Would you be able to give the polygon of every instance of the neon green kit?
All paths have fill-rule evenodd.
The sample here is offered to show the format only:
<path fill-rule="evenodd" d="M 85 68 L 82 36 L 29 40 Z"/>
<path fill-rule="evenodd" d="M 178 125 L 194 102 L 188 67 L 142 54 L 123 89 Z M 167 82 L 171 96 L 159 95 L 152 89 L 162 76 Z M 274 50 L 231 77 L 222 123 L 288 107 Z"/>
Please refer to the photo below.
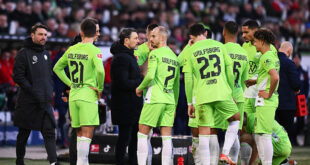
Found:
<path fill-rule="evenodd" d="M 174 121 L 174 115 L 175 109 L 178 101 L 179 91 L 179 83 L 180 69 L 178 59 L 172 50 L 168 47 L 162 47 L 153 50 L 150 54 L 148 61 L 148 68 L 147 73 L 143 81 L 138 88 L 138 89 L 142 90 L 148 87 L 148 90 L 145 99 L 145 103 L 141 114 L 139 123 L 147 125 L 154 127 L 159 126 L 172 126 Z M 158 117 L 149 118 L 148 116 L 153 113 L 153 115 Z M 158 111 L 154 109 L 162 109 Z M 167 115 L 167 113 L 172 114 L 172 115 Z M 166 115 L 169 119 L 165 118 Z"/>
<path fill-rule="evenodd" d="M 188 103 L 192 103 L 193 94 L 193 90 L 199 91 L 196 96 L 195 100 L 198 108 L 199 118 L 199 125 L 204 126 L 213 126 L 214 124 L 212 120 L 213 116 L 215 110 L 220 112 L 224 120 L 228 119 L 238 111 L 237 106 L 234 104 L 232 96 L 232 91 L 234 84 L 234 79 L 228 79 L 228 77 L 233 77 L 233 68 L 232 61 L 227 53 L 226 49 L 223 44 L 217 41 L 210 39 L 198 41 L 195 44 L 191 46 L 188 52 L 189 54 L 184 61 L 184 65 L 183 72 L 185 72 L 185 84 L 187 100 Z M 193 89 L 193 77 L 195 77 L 197 83 L 195 89 Z M 227 102 L 227 104 L 219 103 L 216 102 Z M 222 106 L 230 106 L 228 107 L 220 107 Z M 226 111 L 222 111 L 221 109 Z"/>
<path fill-rule="evenodd" d="M 256 106 L 256 119 L 257 121 L 254 129 L 255 133 L 260 133 L 271 134 L 273 130 L 269 127 L 274 121 L 275 113 L 276 109 L 278 106 L 278 95 L 277 91 L 278 87 L 278 83 L 274 92 L 271 97 L 272 98 L 266 99 L 260 99 L 261 103 Z M 277 69 L 276 70 L 279 75 L 280 65 L 280 63 L 278 58 L 276 54 L 272 51 L 268 51 L 264 53 L 260 59 L 257 83 L 257 89 L 260 90 L 264 90 L 269 93 L 270 87 L 270 76 L 268 72 L 273 69 Z"/>
<path fill-rule="evenodd" d="M 79 101 L 96 104 L 98 99 L 97 93 L 89 87 L 96 87 L 100 92 L 103 90 L 105 73 L 103 66 L 101 50 L 90 43 L 78 43 L 68 48 L 68 49 L 55 65 L 53 70 L 57 75 L 67 86 L 71 87 L 69 97 L 69 105 L 74 105 L 75 101 Z M 83 109 L 83 111 L 75 112 L 75 110 L 70 108 L 70 114 L 72 118 L 72 123 L 74 127 L 78 127 L 82 125 L 95 125 L 99 124 L 99 117 L 98 122 L 92 123 L 90 120 L 85 123 L 79 123 L 85 114 L 96 115 L 96 113 L 98 117 L 98 110 Z M 67 65 L 69 67 L 70 79 L 66 76 L 64 69 Z M 91 118 L 97 118 L 92 116 Z M 99 106 L 94 106 L 97 108 Z"/>
<path fill-rule="evenodd" d="M 148 58 L 150 51 L 149 47 L 147 46 L 146 42 L 142 44 L 138 46 L 139 47 L 135 50 L 134 51 L 134 55 L 136 56 L 138 65 L 141 66 Z"/>
<path fill-rule="evenodd" d="M 292 148 L 288 135 L 284 128 L 276 121 L 274 121 L 272 129 L 272 137 L 273 151 L 273 155 L 272 164 L 274 165 L 278 165 L 287 158 L 289 157 L 291 152 Z"/>
<path fill-rule="evenodd" d="M 240 113 L 240 124 L 239 129 L 241 129 L 243 124 L 243 106 L 244 98 L 243 94 L 246 87 L 244 83 L 245 79 L 246 81 L 248 77 L 248 65 L 247 54 L 245 50 L 238 44 L 236 43 L 229 42 L 225 44 L 224 45 L 229 55 L 233 62 L 233 67 L 234 77 L 229 77 L 228 79 L 234 79 L 233 97 L 237 103 L 238 109 Z M 214 115 L 215 119 L 215 128 L 227 129 L 228 123 L 228 121 L 223 120 L 220 115 L 216 113 L 216 110 Z"/>

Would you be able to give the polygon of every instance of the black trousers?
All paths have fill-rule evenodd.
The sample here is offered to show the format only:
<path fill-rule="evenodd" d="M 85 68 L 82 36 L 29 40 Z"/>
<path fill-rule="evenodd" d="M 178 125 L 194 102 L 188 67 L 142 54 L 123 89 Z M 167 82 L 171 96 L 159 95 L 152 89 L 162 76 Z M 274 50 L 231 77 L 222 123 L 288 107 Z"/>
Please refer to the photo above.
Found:
<path fill-rule="evenodd" d="M 275 117 L 279 124 L 283 126 L 287 132 L 291 143 L 293 144 L 291 145 L 295 145 L 297 144 L 296 137 L 296 131 L 294 123 L 294 119 L 296 110 L 278 110 L 280 109 L 276 110 L 276 115 Z"/>
<path fill-rule="evenodd" d="M 40 131 L 43 136 L 46 150 L 47 152 L 49 162 L 52 163 L 57 161 L 56 146 L 55 133 L 55 129 L 52 123 L 52 121 L 48 115 L 49 114 L 45 114 L 44 116 L 43 125 L 41 131 Z M 16 154 L 17 158 L 16 161 L 16 165 L 24 165 L 24 159 L 26 148 L 26 144 L 31 131 L 30 129 L 20 128 L 17 136 L 16 149 Z"/>
<path fill-rule="evenodd" d="M 138 123 L 137 123 L 133 125 L 118 125 L 119 129 L 119 133 L 117 142 L 116 147 L 116 164 L 119 165 L 123 165 L 128 163 L 125 163 L 125 158 L 126 148 L 128 145 L 128 151 L 129 165 L 137 165 L 137 139 L 138 127 Z"/>

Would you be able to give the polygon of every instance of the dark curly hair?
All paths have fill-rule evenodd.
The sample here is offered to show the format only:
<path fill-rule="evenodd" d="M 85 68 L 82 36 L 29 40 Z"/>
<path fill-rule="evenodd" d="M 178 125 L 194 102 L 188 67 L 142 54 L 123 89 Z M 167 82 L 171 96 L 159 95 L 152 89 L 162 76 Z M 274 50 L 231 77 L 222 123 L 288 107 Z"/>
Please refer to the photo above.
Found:
<path fill-rule="evenodd" d="M 258 30 L 254 33 L 254 38 L 255 38 L 269 44 L 273 44 L 274 46 L 276 39 L 276 37 L 273 32 L 267 29 L 263 28 L 262 28 Z"/>

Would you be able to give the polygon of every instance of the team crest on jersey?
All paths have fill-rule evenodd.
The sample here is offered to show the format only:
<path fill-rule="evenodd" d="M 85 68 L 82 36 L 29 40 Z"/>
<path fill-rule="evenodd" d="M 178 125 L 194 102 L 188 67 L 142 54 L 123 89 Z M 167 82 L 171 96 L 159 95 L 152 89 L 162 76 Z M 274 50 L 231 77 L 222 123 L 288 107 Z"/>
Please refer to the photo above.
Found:
<path fill-rule="evenodd" d="M 97 54 L 97 58 L 102 59 L 102 54 Z"/>
<path fill-rule="evenodd" d="M 44 55 L 44 59 L 47 60 L 48 59 L 47 55 Z"/>

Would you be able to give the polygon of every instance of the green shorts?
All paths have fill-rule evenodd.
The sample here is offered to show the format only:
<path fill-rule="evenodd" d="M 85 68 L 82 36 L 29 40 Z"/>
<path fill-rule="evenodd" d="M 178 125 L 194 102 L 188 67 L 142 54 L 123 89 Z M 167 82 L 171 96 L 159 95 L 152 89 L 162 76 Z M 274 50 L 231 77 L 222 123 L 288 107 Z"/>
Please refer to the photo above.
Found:
<path fill-rule="evenodd" d="M 157 103 L 153 104 L 146 103 L 145 102 L 140 116 L 139 123 L 140 124 L 148 125 L 149 126 L 154 127 L 163 126 L 172 127 L 174 123 L 175 114 L 176 106 L 173 104 L 165 104 Z"/>
<path fill-rule="evenodd" d="M 275 112 L 277 108 L 278 107 L 270 106 L 257 106 L 256 109 L 256 117 L 255 122 L 254 133 L 259 134 L 272 134 L 272 129 L 273 123 L 275 119 Z"/>
<path fill-rule="evenodd" d="M 195 113 L 195 118 L 189 118 L 188 125 L 190 127 L 194 128 L 198 128 L 199 113 L 199 112 L 196 105 L 194 103 Z"/>
<path fill-rule="evenodd" d="M 223 119 L 222 115 L 223 113 L 224 112 L 220 110 L 216 110 L 215 112 L 214 110 L 214 126 L 210 128 L 221 129 L 226 130 L 229 124 L 230 123 L 226 120 L 229 118 L 237 112 L 233 113 L 231 111 L 232 115 L 226 119 Z M 239 129 L 242 129 L 243 117 L 243 104 L 245 103 L 241 102 L 243 103 L 237 103 L 237 107 L 240 113 L 240 120 Z M 234 101 L 233 103 L 236 105 Z"/>
<path fill-rule="evenodd" d="M 82 126 L 98 126 L 99 124 L 99 123 L 98 104 L 94 103 L 92 103 L 80 100 L 77 100 L 73 101 L 69 101 L 69 108 L 71 120 L 71 124 L 73 128 L 78 128 Z"/>
<path fill-rule="evenodd" d="M 246 113 L 246 117 L 247 115 L 246 119 L 247 123 L 246 121 L 245 131 L 250 134 L 253 134 L 254 132 L 255 120 L 256 114 L 254 113 Z"/>
<path fill-rule="evenodd" d="M 256 98 L 245 98 L 244 106 L 243 110 L 244 108 L 244 112 L 249 113 L 255 113 L 255 102 Z"/>
<path fill-rule="evenodd" d="M 238 112 L 238 108 L 232 98 L 231 100 L 219 101 L 198 105 L 199 113 L 199 126 L 209 126 L 212 128 L 218 128 L 223 129 L 221 128 L 225 127 L 225 121 Z"/>

